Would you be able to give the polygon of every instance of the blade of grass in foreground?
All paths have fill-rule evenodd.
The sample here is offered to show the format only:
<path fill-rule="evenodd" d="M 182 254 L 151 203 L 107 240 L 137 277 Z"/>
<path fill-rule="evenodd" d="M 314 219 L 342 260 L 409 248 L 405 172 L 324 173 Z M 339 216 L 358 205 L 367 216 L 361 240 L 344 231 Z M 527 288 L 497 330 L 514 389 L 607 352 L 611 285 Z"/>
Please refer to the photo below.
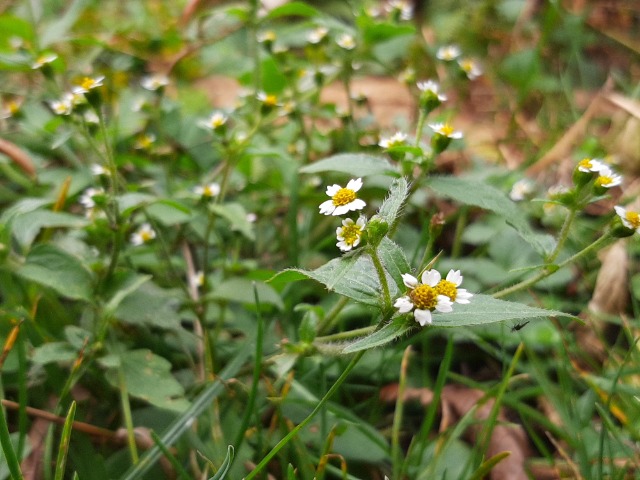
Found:
<path fill-rule="evenodd" d="M 23 478 L 20 468 L 19 462 L 12 445 L 10 436 L 3 408 L 0 406 L 0 445 L 4 454 L 9 471 L 13 480 L 22 480 Z"/>
<path fill-rule="evenodd" d="M 55 480 L 62 480 L 64 476 L 68 451 L 72 431 L 72 427 L 76 409 L 76 402 L 72 401 L 64 424 L 56 463 L 55 476 L 54 475 Z"/>
<path fill-rule="evenodd" d="M 195 399 L 190 408 L 174 421 L 162 436 L 160 442 L 167 447 L 173 445 L 190 426 L 195 418 L 201 414 L 210 404 L 213 399 L 223 392 L 223 388 L 224 382 L 234 376 L 245 363 L 253 347 L 253 342 L 248 341 L 235 357 L 220 373 L 217 379 L 204 389 L 200 395 Z M 145 473 L 155 464 L 162 455 L 162 451 L 158 446 L 154 446 L 142 455 L 138 463 L 126 472 L 122 480 L 136 480 L 142 478 Z"/>

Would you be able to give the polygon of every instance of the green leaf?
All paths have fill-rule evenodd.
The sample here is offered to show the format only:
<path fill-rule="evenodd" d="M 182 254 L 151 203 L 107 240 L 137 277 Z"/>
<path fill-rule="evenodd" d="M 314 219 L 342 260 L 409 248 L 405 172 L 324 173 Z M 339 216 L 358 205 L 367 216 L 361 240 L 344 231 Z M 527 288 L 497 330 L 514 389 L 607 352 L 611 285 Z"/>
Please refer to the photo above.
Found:
<path fill-rule="evenodd" d="M 378 248 L 378 252 L 382 264 L 385 269 L 393 279 L 400 290 L 404 289 L 404 283 L 402 279 L 402 275 L 410 272 L 411 268 L 404 254 L 404 252 L 400 247 L 387 237 L 384 237 Z"/>
<path fill-rule="evenodd" d="M 116 389 L 120 387 L 120 381 L 118 373 L 118 367 L 122 370 L 129 394 L 134 397 L 138 398 L 158 407 L 175 411 L 183 411 L 190 405 L 184 397 L 184 389 L 171 373 L 171 362 L 146 349 L 128 351 L 118 355 L 110 355 L 99 360 L 102 365 L 108 368 L 106 377 L 110 384 Z"/>
<path fill-rule="evenodd" d="M 406 334 L 413 328 L 416 324 L 408 320 L 406 315 L 394 317 L 390 323 L 388 323 L 378 330 L 350 344 L 343 349 L 342 353 L 347 354 L 379 347 L 393 341 L 397 338 Z"/>
<path fill-rule="evenodd" d="M 389 172 L 395 172 L 396 170 L 385 158 L 362 154 L 338 154 L 305 166 L 300 169 L 300 173 L 336 172 L 349 174 L 355 177 L 362 177 L 372 175 L 385 174 Z"/>
<path fill-rule="evenodd" d="M 117 288 L 105 306 L 105 311 L 112 315 L 124 299 L 129 295 L 135 291 L 152 278 L 152 275 L 143 275 L 127 274 L 122 278 L 118 278 L 119 282 Z"/>
<path fill-rule="evenodd" d="M 524 214 L 518 206 L 506 196 L 503 192 L 492 186 L 470 177 L 432 177 L 428 182 L 428 186 L 439 195 L 446 196 L 464 204 L 476 206 L 494 212 L 504 218 L 520 235 L 526 241 L 540 254 L 544 256 L 553 249 L 555 241 L 550 236 L 534 232 L 531 227 L 525 219 Z"/>
<path fill-rule="evenodd" d="M 133 325 L 145 325 L 172 330 L 180 327 L 177 311 L 180 303 L 177 292 L 161 288 L 154 283 L 144 280 L 144 276 L 132 278 L 131 283 L 127 282 L 122 286 L 126 294 L 121 298 L 116 298 L 117 292 L 111 299 L 117 306 L 113 315 L 120 321 Z"/>
<path fill-rule="evenodd" d="M 92 297 L 93 274 L 82 263 L 78 258 L 50 244 L 36 245 L 28 255 L 25 263 L 15 272 L 21 277 L 51 288 L 63 297 L 91 301 Z"/>
<path fill-rule="evenodd" d="M 279 7 L 274 8 L 267 14 L 266 18 L 273 19 L 288 16 L 315 17 L 320 15 L 319 11 L 303 2 L 291 2 Z"/>
<path fill-rule="evenodd" d="M 255 304 L 254 287 L 254 282 L 256 287 L 261 304 L 270 304 L 275 306 L 279 309 L 284 309 L 284 305 L 280 296 L 271 286 L 259 281 L 255 281 L 243 278 L 232 278 L 217 286 L 209 298 L 247 304 Z"/>
<path fill-rule="evenodd" d="M 65 37 L 84 9 L 88 1 L 86 0 L 75 0 L 70 5 L 65 13 L 45 28 L 39 39 L 40 45 L 41 47 L 45 47 L 53 43 L 57 42 Z"/>
<path fill-rule="evenodd" d="M 192 217 L 190 209 L 184 205 L 176 201 L 167 199 L 163 199 L 158 201 L 146 208 L 147 213 L 163 225 L 170 226 L 188 222 Z"/>
<path fill-rule="evenodd" d="M 0 49 L 6 49 L 10 47 L 11 38 L 16 37 L 30 41 L 33 39 L 33 29 L 30 23 L 16 16 L 7 14 L 0 16 Z"/>
<path fill-rule="evenodd" d="M 155 196 L 148 194 L 135 192 L 133 193 L 127 193 L 120 196 L 116 199 L 120 210 L 123 216 L 126 217 L 130 216 L 133 212 L 137 208 L 151 204 L 156 200 Z"/>
<path fill-rule="evenodd" d="M 543 309 L 514 302 L 499 300 L 488 295 L 474 294 L 469 304 L 454 304 L 452 312 L 441 314 L 436 312 L 433 316 L 433 326 L 450 327 L 457 327 L 490 324 L 509 320 L 518 321 L 545 318 L 552 316 L 574 318 L 574 316 L 560 311 Z"/>
<path fill-rule="evenodd" d="M 34 350 L 31 360 L 35 365 L 44 365 L 56 362 L 62 362 L 69 363 L 74 361 L 78 355 L 77 351 L 67 342 L 51 342 L 43 344 L 36 348 Z"/>
<path fill-rule="evenodd" d="M 225 479 L 233 461 L 234 457 L 234 447 L 231 445 L 229 445 L 225 459 L 216 474 L 208 480 L 221 480 Z"/>
<path fill-rule="evenodd" d="M 397 220 L 409 192 L 409 185 L 406 179 L 401 177 L 393 181 L 389 189 L 389 194 L 382 204 L 378 212 L 378 215 L 389 224 L 391 229 Z"/>
<path fill-rule="evenodd" d="M 29 247 L 42 228 L 82 228 L 88 224 L 88 220 L 83 217 L 77 216 L 62 212 L 55 212 L 47 210 L 36 210 L 16 215 L 11 223 L 13 236 L 20 245 L 24 248 Z"/>
<path fill-rule="evenodd" d="M 255 235 L 252 223 L 247 220 L 247 213 L 243 206 L 237 203 L 227 203 L 220 205 L 218 204 L 210 205 L 210 211 L 229 221 L 231 225 L 231 230 L 237 231 L 250 240 L 255 240 Z"/>

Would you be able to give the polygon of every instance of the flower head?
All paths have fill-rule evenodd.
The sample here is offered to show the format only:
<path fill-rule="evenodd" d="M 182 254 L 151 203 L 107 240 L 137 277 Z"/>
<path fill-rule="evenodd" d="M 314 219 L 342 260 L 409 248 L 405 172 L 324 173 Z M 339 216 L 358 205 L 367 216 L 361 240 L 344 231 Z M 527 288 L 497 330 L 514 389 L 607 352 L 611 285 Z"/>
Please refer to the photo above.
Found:
<path fill-rule="evenodd" d="M 328 28 L 321 26 L 319 26 L 307 34 L 307 41 L 312 44 L 317 44 L 321 42 L 321 41 L 325 39 L 328 33 Z"/>
<path fill-rule="evenodd" d="M 469 58 L 463 58 L 458 61 L 458 64 L 463 72 L 464 72 L 469 80 L 473 80 L 477 78 L 482 75 L 483 71 L 478 62 L 473 59 Z"/>
<path fill-rule="evenodd" d="M 460 273 L 460 270 L 450 270 L 445 280 L 440 280 L 435 288 L 438 294 L 447 296 L 453 302 L 460 304 L 466 304 L 470 303 L 470 299 L 473 295 L 465 289 L 457 288 L 462 284 L 463 277 Z"/>
<path fill-rule="evenodd" d="M 451 293 L 450 289 L 445 289 L 445 295 L 438 290 L 438 285 L 441 280 L 440 274 L 435 270 L 426 270 L 421 276 L 421 282 L 416 278 L 409 274 L 402 274 L 403 282 L 409 290 L 406 295 L 399 298 L 394 302 L 394 307 L 398 309 L 399 313 L 408 313 L 412 311 L 415 319 L 421 326 L 432 323 L 432 313 L 434 310 L 439 312 L 446 313 L 452 311 L 452 302 L 451 297 L 446 293 Z"/>
<path fill-rule="evenodd" d="M 202 197 L 211 198 L 217 196 L 220 192 L 220 185 L 217 183 L 211 183 L 203 185 L 199 185 L 194 188 L 194 193 Z"/>
<path fill-rule="evenodd" d="M 199 121 L 198 124 L 200 127 L 214 131 L 218 130 L 226 124 L 228 117 L 224 113 L 220 112 L 215 112 L 210 115 L 210 117 L 204 120 Z"/>
<path fill-rule="evenodd" d="M 344 33 L 339 36 L 336 40 L 337 45 L 346 50 L 352 50 L 356 47 L 356 43 L 354 38 L 351 34 Z"/>
<path fill-rule="evenodd" d="M 360 242 L 362 234 L 366 225 L 366 219 L 361 215 L 356 222 L 349 218 L 342 221 L 342 225 L 336 229 L 336 234 L 338 242 L 336 245 L 341 251 L 346 252 L 358 246 Z"/>
<path fill-rule="evenodd" d="M 100 199 L 105 193 L 104 189 L 100 188 L 89 188 L 84 191 L 83 195 L 81 195 L 79 199 L 79 203 L 83 205 L 87 209 L 93 209 L 96 205 L 96 200 L 100 200 Z"/>
<path fill-rule="evenodd" d="M 103 166 L 99 164 L 92 164 L 90 167 L 91 173 L 95 176 L 108 176 L 110 175 L 110 171 L 106 168 Z"/>
<path fill-rule="evenodd" d="M 257 99 L 261 102 L 264 108 L 270 109 L 279 106 L 278 97 L 274 94 L 268 94 L 265 92 L 259 92 L 257 95 Z"/>
<path fill-rule="evenodd" d="M 577 168 L 580 172 L 590 173 L 591 172 L 599 172 L 605 168 L 607 168 L 605 164 L 599 159 L 584 158 L 578 163 Z"/>
<path fill-rule="evenodd" d="M 436 53 L 436 57 L 441 60 L 446 61 L 453 61 L 461 55 L 461 49 L 456 45 L 447 45 L 439 48 Z"/>
<path fill-rule="evenodd" d="M 135 246 L 139 246 L 149 242 L 156 237 L 156 233 L 153 229 L 150 224 L 144 223 L 131 235 L 130 239 L 131 243 Z"/>
<path fill-rule="evenodd" d="M 390 137 L 384 138 L 381 139 L 378 144 L 381 147 L 387 149 L 395 147 L 402 146 L 405 144 L 407 138 L 407 134 L 401 132 L 397 132 Z"/>
<path fill-rule="evenodd" d="M 138 137 L 134 143 L 134 148 L 140 150 L 148 150 L 153 144 L 156 140 L 156 136 L 151 133 L 144 133 Z"/>
<path fill-rule="evenodd" d="M 445 137 L 451 139 L 461 139 L 463 136 L 462 132 L 456 131 L 447 123 L 438 123 L 436 124 L 429 124 L 429 127 L 437 134 Z"/>
<path fill-rule="evenodd" d="M 103 85 L 104 76 L 99 76 L 94 78 L 90 77 L 85 77 L 80 80 L 76 87 L 72 88 L 72 92 L 76 94 L 80 93 L 80 94 L 88 92 Z"/>
<path fill-rule="evenodd" d="M 73 109 L 74 105 L 69 95 L 65 95 L 62 99 L 49 102 L 49 105 L 52 111 L 57 115 L 70 115 Z"/>
<path fill-rule="evenodd" d="M 272 30 L 268 30 L 260 32 L 257 35 L 257 41 L 261 43 L 271 43 L 275 41 L 276 39 L 276 33 Z"/>
<path fill-rule="evenodd" d="M 595 179 L 595 186 L 607 189 L 618 186 L 622 183 L 622 176 L 615 173 L 607 166 L 603 164 L 603 168 L 598 171 L 599 176 Z"/>
<path fill-rule="evenodd" d="M 157 73 L 146 76 L 141 79 L 140 84 L 144 89 L 151 91 L 156 91 L 170 84 L 170 80 L 166 75 Z"/>
<path fill-rule="evenodd" d="M 410 20 L 413 16 L 413 7 L 408 1 L 404 0 L 389 0 L 385 8 L 387 12 L 394 16 L 398 16 L 403 20 Z"/>
<path fill-rule="evenodd" d="M 362 186 L 362 181 L 360 177 L 349 181 L 346 187 L 342 187 L 336 184 L 327 187 L 326 194 L 332 198 L 324 202 L 319 206 L 321 214 L 338 216 L 348 212 L 363 209 L 366 204 L 363 200 L 357 198 L 357 192 Z"/>
<path fill-rule="evenodd" d="M 523 200 L 533 193 L 533 186 L 532 182 L 527 179 L 521 179 L 514 184 L 509 195 L 512 200 L 516 202 Z"/>
<path fill-rule="evenodd" d="M 637 212 L 628 210 L 620 206 L 615 206 L 614 208 L 616 213 L 620 218 L 622 223 L 626 228 L 631 230 L 635 230 L 635 232 L 640 234 L 640 214 Z"/>
<path fill-rule="evenodd" d="M 31 67 L 33 70 L 39 69 L 50 63 L 54 62 L 58 57 L 58 55 L 54 53 L 46 53 L 48 54 L 43 54 L 36 58 L 34 62 Z"/>
<path fill-rule="evenodd" d="M 5 119 L 10 118 L 17 115 L 20 111 L 21 107 L 21 101 L 14 99 L 10 99 L 5 102 L 0 110 L 0 119 Z"/>
<path fill-rule="evenodd" d="M 443 102 L 447 100 L 447 96 L 439 92 L 439 85 L 435 82 L 431 80 L 417 82 L 417 86 L 421 93 L 419 98 L 420 106 L 428 113 L 435 109 Z"/>

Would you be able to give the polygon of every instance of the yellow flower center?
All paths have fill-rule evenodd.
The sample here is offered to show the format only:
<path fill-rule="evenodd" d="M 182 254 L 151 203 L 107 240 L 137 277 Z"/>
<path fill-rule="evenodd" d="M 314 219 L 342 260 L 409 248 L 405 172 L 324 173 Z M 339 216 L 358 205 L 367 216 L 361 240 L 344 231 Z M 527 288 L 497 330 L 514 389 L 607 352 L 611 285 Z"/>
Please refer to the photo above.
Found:
<path fill-rule="evenodd" d="M 205 186 L 204 186 L 202 191 L 202 195 L 206 197 L 210 197 L 214 196 L 214 192 L 211 186 L 207 185 Z"/>
<path fill-rule="evenodd" d="M 448 124 L 446 124 L 442 126 L 439 133 L 443 135 L 448 137 L 452 135 L 454 133 L 454 129 Z"/>
<path fill-rule="evenodd" d="M 96 83 L 94 79 L 89 77 L 84 77 L 80 83 L 80 85 L 83 89 L 88 90 L 94 88 Z"/>
<path fill-rule="evenodd" d="M 11 115 L 15 114 L 19 111 L 20 107 L 20 104 L 15 101 L 9 101 L 7 104 L 7 109 Z"/>
<path fill-rule="evenodd" d="M 443 295 L 449 297 L 452 302 L 455 301 L 457 294 L 457 289 L 456 285 L 452 282 L 446 280 L 442 280 L 436 285 L 435 290 L 438 295 Z"/>
<path fill-rule="evenodd" d="M 275 95 L 271 94 L 264 96 L 264 98 L 263 103 L 268 106 L 276 106 L 277 102 L 277 98 Z"/>
<path fill-rule="evenodd" d="M 344 239 L 344 242 L 348 245 L 352 246 L 360 237 L 362 232 L 361 228 L 356 224 L 351 224 L 346 226 L 342 226 L 341 235 Z"/>
<path fill-rule="evenodd" d="M 608 187 L 612 182 L 613 184 L 613 178 L 609 176 L 600 176 L 596 179 L 595 183 L 597 186 Z"/>
<path fill-rule="evenodd" d="M 142 239 L 143 243 L 146 243 L 150 241 L 154 238 L 154 234 L 153 231 L 149 230 L 144 230 L 140 232 L 140 238 Z"/>
<path fill-rule="evenodd" d="M 591 159 L 589 158 L 585 158 L 578 163 L 578 167 L 580 168 L 580 167 L 588 169 L 591 169 L 593 165 Z"/>
<path fill-rule="evenodd" d="M 346 205 L 353 201 L 357 198 L 356 194 L 353 190 L 346 188 L 341 188 L 332 198 L 333 205 L 337 206 L 341 206 Z"/>
<path fill-rule="evenodd" d="M 437 297 L 438 293 L 435 289 L 428 285 L 420 284 L 408 294 L 413 304 L 417 309 L 426 310 L 432 310 L 436 307 L 437 303 Z"/>
<path fill-rule="evenodd" d="M 640 228 L 640 214 L 636 212 L 631 211 L 627 211 L 625 217 L 628 222 L 632 225 L 633 229 L 637 229 Z"/>

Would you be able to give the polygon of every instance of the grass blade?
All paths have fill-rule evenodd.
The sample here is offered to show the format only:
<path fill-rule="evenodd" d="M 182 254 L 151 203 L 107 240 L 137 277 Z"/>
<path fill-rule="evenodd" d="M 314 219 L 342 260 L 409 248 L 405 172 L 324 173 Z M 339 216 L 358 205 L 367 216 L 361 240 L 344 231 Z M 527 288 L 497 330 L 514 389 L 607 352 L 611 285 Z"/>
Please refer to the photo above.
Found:
<path fill-rule="evenodd" d="M 72 400 L 63 428 L 56 464 L 54 479 L 57 480 L 63 480 L 66 466 L 67 455 L 72 431 L 72 427 L 76 409 L 76 402 Z"/>

